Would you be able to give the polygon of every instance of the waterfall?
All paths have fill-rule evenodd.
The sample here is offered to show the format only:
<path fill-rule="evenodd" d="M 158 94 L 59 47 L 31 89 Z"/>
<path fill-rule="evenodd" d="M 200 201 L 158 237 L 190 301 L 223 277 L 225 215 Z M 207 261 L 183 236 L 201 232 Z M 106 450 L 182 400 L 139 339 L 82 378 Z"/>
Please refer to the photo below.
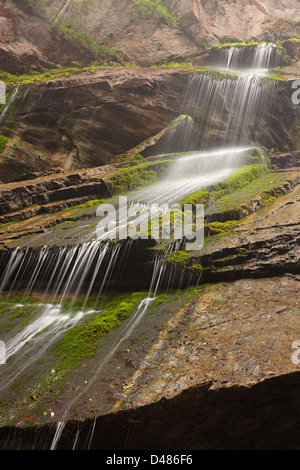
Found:
<path fill-rule="evenodd" d="M 279 66 L 281 61 L 280 53 L 275 44 L 269 43 L 270 44 L 263 43 L 258 45 L 245 45 L 237 46 L 233 45 L 218 47 L 212 47 L 208 63 L 219 69 L 230 70 L 238 70 L 242 69 L 253 70 L 260 70 L 261 73 L 272 67 L 274 68 Z"/>
<path fill-rule="evenodd" d="M 105 271 L 105 276 L 98 290 L 98 297 L 101 296 L 105 283 L 118 257 L 120 245 L 111 245 L 107 243 L 92 242 L 76 247 L 63 247 L 53 251 L 45 247 L 41 250 L 36 251 L 16 249 L 10 253 L 6 269 L 2 275 L 0 295 L 4 295 L 6 283 L 13 277 L 13 281 L 7 294 L 9 296 L 13 290 L 17 291 L 21 285 L 26 286 L 22 303 L 14 306 L 15 315 L 25 306 L 31 306 L 30 295 L 35 291 L 43 289 L 43 295 L 39 303 L 35 306 L 33 320 L 19 332 L 6 337 L 6 361 L 18 354 L 18 361 L 14 361 L 0 380 L 0 390 L 6 388 L 35 361 L 39 359 L 64 333 L 77 324 L 84 318 L 96 312 L 97 306 L 97 300 L 94 308 L 86 308 L 86 304 L 98 273 L 102 266 Z M 81 309 L 73 312 L 72 304 L 77 300 L 88 277 L 89 283 Z M 70 300 L 68 309 L 63 305 L 66 298 Z M 28 273 L 32 273 L 28 279 Z M 46 300 L 50 298 L 52 302 Z"/>
<path fill-rule="evenodd" d="M 202 71 L 192 74 L 186 88 L 181 107 L 182 120 L 179 125 L 173 128 L 169 134 L 165 147 L 166 153 L 179 152 L 185 152 L 193 150 L 208 150 L 236 146 L 258 146 L 258 140 L 256 135 L 271 114 L 277 85 L 276 80 L 267 80 L 270 65 L 276 66 L 280 61 L 280 55 L 273 44 L 262 44 L 255 47 L 223 47 L 219 49 L 213 49 L 209 61 L 213 65 L 213 70 L 208 69 L 206 73 Z M 243 67 L 239 68 L 242 63 Z"/>
<path fill-rule="evenodd" d="M 257 73 L 260 69 L 256 71 L 244 72 L 238 75 L 219 77 L 209 74 L 195 73 L 191 78 L 188 84 L 183 102 L 183 110 L 193 118 L 199 129 L 197 147 L 201 149 L 214 149 L 217 147 L 258 145 L 255 136 L 255 132 L 260 129 L 263 122 L 270 114 L 273 101 L 277 86 L 275 81 L 267 81 Z M 185 152 L 185 147 L 181 147 Z"/>
<path fill-rule="evenodd" d="M 169 248 L 165 254 L 158 254 L 155 258 L 153 272 L 148 295 L 140 304 L 134 313 L 130 317 L 127 323 L 125 323 L 106 356 L 101 360 L 102 361 L 89 371 L 89 380 L 87 381 L 88 385 L 83 391 L 78 394 L 70 401 L 64 414 L 67 418 L 69 412 L 78 402 L 82 396 L 86 394 L 88 390 L 98 378 L 103 368 L 110 360 L 125 340 L 128 339 L 137 326 L 142 320 L 147 312 L 149 307 L 154 300 L 160 285 L 161 279 L 166 266 L 164 262 L 165 260 L 174 249 L 176 250 L 176 245 L 170 245 Z M 64 428 L 64 422 L 60 420 L 57 425 L 54 437 L 52 441 L 50 449 L 55 450 L 58 444 Z"/>
<path fill-rule="evenodd" d="M 239 167 L 256 143 L 255 133 L 269 112 L 276 86 L 273 82 L 265 82 L 266 69 L 279 60 L 274 45 L 260 45 L 255 48 L 223 48 L 211 54 L 216 68 L 235 72 L 232 76 L 209 73 L 195 73 L 190 78 L 182 104 L 182 112 L 188 117 L 179 128 L 179 137 L 182 153 L 170 166 L 168 174 L 160 181 L 147 187 L 129 193 L 128 201 L 132 209 L 150 208 L 153 214 L 161 212 L 163 205 L 176 203 L 195 191 L 212 185 L 231 175 Z M 100 298 L 107 287 L 112 271 L 123 264 L 133 245 L 129 239 L 123 243 L 116 239 L 113 243 L 99 239 L 90 240 L 88 236 L 77 246 L 44 247 L 38 250 L 23 246 L 2 254 L 6 266 L 0 279 L 0 297 L 9 297 L 15 292 L 23 292 L 23 298 L 20 304 L 13 305 L 16 313 L 25 306 L 30 306 L 31 295 L 36 292 L 42 293 L 39 304 L 35 308 L 31 320 L 19 331 L 13 331 L 6 337 L 7 357 L 12 362 L 0 379 L 0 390 L 6 389 L 35 361 L 39 359 L 65 333 L 101 308 Z M 166 267 L 165 260 L 173 251 L 180 250 L 182 241 L 170 244 L 167 252 L 155 258 L 148 293 L 128 319 L 123 322 L 110 349 L 89 372 L 88 387 L 72 395 L 61 420 L 57 422 L 50 449 L 57 449 L 69 414 L 101 373 L 125 340 L 129 338 L 146 315 L 160 288 Z M 84 292 L 84 300 L 80 309 L 65 308 L 65 300 L 74 304 Z M 165 154 L 172 148 L 172 142 L 178 143 L 178 129 L 173 130 Z M 15 89 L 7 106 L 0 117 L 0 123 L 19 90 Z M 86 308 L 92 292 L 96 291 L 95 306 Z M 246 57 L 249 70 L 238 71 L 239 67 L 245 64 Z M 96 423 L 94 419 L 89 441 L 90 447 Z M 118 222 L 120 228 L 127 226 L 122 216 Z M 198 133 L 195 139 L 195 126 Z M 17 354 L 18 360 L 13 360 Z"/>

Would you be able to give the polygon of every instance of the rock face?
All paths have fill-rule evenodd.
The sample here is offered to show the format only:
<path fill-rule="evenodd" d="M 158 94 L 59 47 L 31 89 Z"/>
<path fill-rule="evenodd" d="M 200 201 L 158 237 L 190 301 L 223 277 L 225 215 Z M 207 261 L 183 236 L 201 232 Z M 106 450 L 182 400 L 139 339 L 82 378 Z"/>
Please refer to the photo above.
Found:
<path fill-rule="evenodd" d="M 233 189 L 217 188 L 222 195 L 210 199 L 205 214 L 205 242 L 202 251 L 175 253 L 175 260 L 164 251 L 166 245 L 146 241 L 120 244 L 110 243 L 102 258 L 94 249 L 95 243 L 96 209 L 101 200 L 117 196 L 162 176 L 170 158 L 156 157 L 170 124 L 177 116 L 193 70 L 172 69 L 98 70 L 9 90 L 12 101 L 1 123 L 0 134 L 9 133 L 10 139 L 1 156 L 0 213 L 0 252 L 1 292 L 16 295 L 25 289 L 33 295 L 29 311 L 14 300 L 1 298 L 0 332 L 9 340 L 39 318 L 35 307 L 51 300 L 57 317 L 39 325 L 37 337 L 42 339 L 38 360 L 32 353 L 30 339 L 22 337 L 30 350 L 16 360 L 9 356 L 7 376 L 2 376 L 0 449 L 49 449 L 55 440 L 58 449 L 82 448 L 111 450 L 170 449 L 299 449 L 299 336 L 300 226 L 299 107 L 291 101 L 291 83 L 300 71 L 291 67 L 286 80 L 278 80 L 273 110 L 251 129 L 253 143 L 266 146 L 273 150 L 248 155 L 253 164 L 268 155 L 270 165 L 246 183 L 242 176 Z M 90 31 L 99 41 L 119 47 L 137 60 L 152 61 L 166 53 L 191 52 L 191 45 L 229 40 L 268 40 L 285 39 L 299 32 L 299 13 L 296 0 L 262 1 L 189 0 L 179 3 L 182 19 L 180 26 L 171 28 L 160 20 L 147 23 L 131 16 L 129 0 L 117 2 L 125 15 L 116 17 L 115 2 L 103 0 L 96 14 L 87 14 Z M 46 46 L 50 38 L 43 19 L 32 16 L 27 8 L 18 11 L 16 2 L 6 1 L 1 6 L 0 29 L 2 33 L 0 59 L 7 60 L 7 70 L 18 72 L 65 62 L 63 49 L 51 52 Z M 117 289 L 143 295 L 142 306 L 147 305 L 157 260 L 163 260 L 158 273 L 160 291 L 135 324 L 137 310 L 127 319 L 124 304 L 113 304 L 113 311 L 89 311 L 93 318 L 60 315 L 58 293 L 60 288 L 80 304 L 79 296 L 95 292 L 99 300 L 99 286 L 105 285 L 117 297 Z M 191 120 L 188 115 L 178 122 L 191 124 L 193 145 L 199 149 L 201 129 L 210 130 L 213 142 L 232 142 L 231 128 L 226 135 L 225 113 L 206 112 L 201 105 Z M 76 322 L 62 349 L 42 349 L 57 345 L 57 329 L 49 342 L 44 340 L 52 325 L 75 318 Z M 45 18 L 55 6 L 58 17 L 68 18 L 70 1 L 46 2 Z M 298 41 L 287 42 L 287 54 L 298 55 Z M 233 106 L 228 96 L 219 92 L 219 102 L 227 109 Z M 119 264 L 111 254 L 116 247 L 120 252 Z M 142 151 L 142 164 L 131 158 Z M 112 318 L 118 308 L 122 323 Z M 106 255 L 110 270 L 101 264 Z M 95 348 L 78 350 L 82 343 Z M 217 79 L 235 80 L 229 75 Z M 76 292 L 67 291 L 69 282 Z"/>
<path fill-rule="evenodd" d="M 143 142 L 160 132 L 179 116 L 182 109 L 182 101 L 192 75 L 193 70 L 168 69 L 156 70 L 137 69 L 133 70 L 100 70 L 96 72 L 76 75 L 28 86 L 21 87 L 0 126 L 0 132 L 4 135 L 10 125 L 10 141 L 0 158 L 1 178 L 4 183 L 25 177 L 32 172 L 60 168 L 71 170 L 103 165 L 117 160 L 117 156 L 136 148 Z M 295 151 L 297 147 L 298 134 L 296 133 L 299 111 L 299 107 L 293 104 L 291 98 L 291 81 L 279 81 L 272 96 L 273 108 L 264 115 L 258 126 L 255 120 L 251 128 L 252 145 Z M 232 142 L 232 136 L 235 126 L 228 127 L 224 113 L 233 106 L 230 100 L 231 93 L 227 93 L 225 97 L 219 95 L 220 108 L 217 113 L 214 106 L 207 108 L 200 106 L 194 111 L 191 138 L 187 148 L 173 137 L 173 145 L 154 145 L 144 152 L 145 157 L 165 152 L 182 151 L 206 148 L 207 143 L 213 141 L 215 145 L 225 145 Z"/>
<path fill-rule="evenodd" d="M 170 27 L 163 20 L 156 18 L 143 20 L 133 14 L 131 0 L 123 0 L 116 5 L 113 0 L 102 0 L 100 4 L 87 13 L 86 22 L 93 37 L 101 43 L 126 53 L 129 57 L 146 62 L 154 62 L 162 58 L 167 54 L 189 54 L 193 51 L 198 53 L 201 45 L 222 42 L 241 42 L 262 41 L 273 42 L 298 36 L 300 17 L 297 0 L 283 0 L 279 1 L 267 0 L 258 1 L 248 0 L 239 0 L 232 2 L 224 0 L 186 0 L 178 2 L 177 10 L 181 15 L 181 22 L 176 27 Z M 61 18 L 68 18 L 71 14 L 71 7 L 64 9 L 65 0 L 56 0 L 55 6 L 63 11 Z M 46 15 L 49 15 L 54 6 L 53 4 L 47 6 Z M 117 14 L 122 9 L 122 15 Z"/>
<path fill-rule="evenodd" d="M 15 74 L 27 73 L 33 70 L 38 71 L 42 71 L 54 68 L 71 66 L 73 61 L 78 61 L 83 65 L 90 64 L 94 57 L 86 51 L 82 52 L 77 47 L 72 47 L 65 41 L 58 40 L 51 30 L 49 24 L 32 9 L 26 1 L 22 2 L 10 0 L 3 0 L 0 5 L 0 68 L 10 73 Z"/>
<path fill-rule="evenodd" d="M 5 158 L 5 152 L 1 163 L 2 168 L 2 181 L 7 182 L 25 173 L 26 163 L 23 168 L 19 164 L 26 154 L 32 155 L 27 164 L 27 173 L 34 171 L 60 167 L 67 170 L 84 168 L 106 164 L 115 156 L 125 152 L 151 136 L 156 134 L 169 124 L 176 114 L 188 78 L 188 74 L 181 74 L 176 71 L 110 70 L 100 70 L 93 74 L 76 75 L 65 79 L 59 79 L 20 90 L 17 97 L 10 110 L 13 118 L 8 113 L 2 124 L 2 134 L 12 119 L 14 128 L 11 142 L 6 151 L 12 158 Z M 37 163 L 34 167 L 33 154 Z M 22 151 L 23 158 L 19 158 Z"/>
<path fill-rule="evenodd" d="M 143 65 L 160 61 L 168 56 L 175 57 L 179 54 L 187 55 L 187 62 L 192 54 L 204 53 L 203 46 L 217 43 L 262 41 L 273 42 L 299 36 L 300 18 L 297 0 L 274 1 L 270 0 L 257 1 L 251 0 L 238 0 L 234 2 L 223 0 L 185 0 L 178 3 L 177 10 L 182 16 L 179 25 L 171 26 L 158 17 L 142 19 L 135 15 L 132 9 L 133 4 L 131 0 L 120 0 L 116 6 L 115 0 L 103 0 L 87 11 L 77 28 L 80 34 L 83 25 L 90 36 L 100 44 L 121 52 L 131 60 L 137 60 Z M 58 20 L 68 21 L 72 16 L 72 4 L 63 0 L 56 0 L 34 10 L 30 7 L 28 2 L 20 2 L 16 0 L 2 0 L 0 7 L 0 60 L 1 68 L 11 73 L 21 73 L 60 66 L 69 66 L 74 61 L 84 65 L 91 63 L 96 58 L 88 49 L 82 50 L 70 42 L 63 40 L 57 40 L 50 27 Z"/>

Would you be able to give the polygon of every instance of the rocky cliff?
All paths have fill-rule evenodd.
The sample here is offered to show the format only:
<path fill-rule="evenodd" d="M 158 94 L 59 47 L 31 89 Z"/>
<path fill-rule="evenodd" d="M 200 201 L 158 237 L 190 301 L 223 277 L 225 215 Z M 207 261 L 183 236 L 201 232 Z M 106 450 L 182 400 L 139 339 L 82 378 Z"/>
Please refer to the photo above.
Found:
<path fill-rule="evenodd" d="M 112 0 L 98 0 L 93 2 L 93 6 L 86 8 L 74 13 L 72 2 L 64 0 L 49 2 L 2 0 L 0 7 L 0 68 L 15 73 L 69 65 L 74 61 L 84 65 L 103 58 L 113 62 L 134 61 L 144 65 L 160 62 L 168 56 L 178 62 L 178 55 L 186 55 L 186 61 L 192 55 L 204 51 L 207 45 L 230 42 L 275 42 L 298 36 L 300 31 L 300 16 L 297 0 L 265 0 L 261 1 L 249 0 L 238 0 L 232 3 L 225 0 L 182 0 L 177 3 L 176 10 L 181 16 L 180 23 L 173 25 L 167 24 L 162 17 L 143 18 L 134 13 L 132 0 L 123 0 L 116 2 Z M 55 27 L 61 23 L 69 26 L 78 34 L 67 34 L 63 28 L 60 35 Z M 102 54 L 96 51 L 92 40 L 103 47 Z M 80 36 L 83 30 L 85 35 Z M 77 2 L 80 6 L 83 2 Z"/>
<path fill-rule="evenodd" d="M 181 21 L 170 26 L 161 16 L 148 20 L 133 15 L 131 1 L 100 0 L 82 11 L 76 25 L 71 1 L 5 1 L 0 2 L 0 62 L 8 93 L 0 115 L 0 292 L 0 337 L 5 339 L 10 353 L 0 378 L 1 413 L 0 422 L 0 449 L 59 449 L 137 450 L 146 449 L 299 449 L 299 312 L 300 172 L 299 131 L 300 107 L 292 101 L 292 83 L 299 78 L 299 1 L 201 0 L 176 2 Z M 204 204 L 204 247 L 198 252 L 178 249 L 170 254 L 169 241 L 135 240 L 105 244 L 104 252 L 96 239 L 97 207 L 104 202 L 116 203 L 116 197 L 158 184 L 166 177 L 180 150 L 203 150 L 200 142 L 230 145 L 242 121 L 228 127 L 226 115 L 234 106 L 235 92 L 245 104 L 245 93 L 233 71 L 215 70 L 210 63 L 210 45 L 230 42 L 279 41 L 281 63 L 250 90 L 250 106 L 260 85 L 273 107 L 247 121 L 250 141 L 238 168 L 228 177 L 199 188 L 184 199 L 180 197 L 180 176 L 174 193 L 180 203 Z M 184 114 L 184 103 L 192 78 L 201 76 L 209 91 L 197 107 L 194 93 L 189 103 L 192 116 Z M 157 267 L 159 272 L 156 295 L 148 303 Z M 171 136 L 175 145 L 167 155 L 160 153 Z M 175 138 L 182 129 L 188 130 L 188 143 Z M 162 184 L 157 194 L 152 192 L 150 203 L 156 203 L 164 189 Z M 57 25 L 73 31 L 70 37 L 58 33 Z"/>

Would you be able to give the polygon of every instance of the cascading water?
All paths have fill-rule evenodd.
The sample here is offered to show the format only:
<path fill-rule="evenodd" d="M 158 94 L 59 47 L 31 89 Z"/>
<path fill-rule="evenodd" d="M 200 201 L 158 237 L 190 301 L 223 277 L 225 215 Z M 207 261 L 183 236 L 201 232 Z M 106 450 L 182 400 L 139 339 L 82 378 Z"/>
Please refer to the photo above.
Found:
<path fill-rule="evenodd" d="M 154 213 L 160 212 L 163 204 L 174 204 L 195 191 L 218 182 L 231 175 L 243 163 L 243 158 L 255 144 L 254 125 L 268 113 L 275 85 L 264 82 L 265 70 L 274 59 L 274 46 L 266 45 L 255 48 L 250 64 L 250 71 L 240 73 L 233 77 L 196 73 L 190 79 L 183 102 L 184 113 L 192 117 L 186 120 L 180 135 L 183 151 L 188 150 L 171 165 L 168 174 L 162 181 L 129 194 L 128 201 L 132 208 L 150 207 Z M 43 294 L 30 322 L 19 332 L 13 331 L 6 339 L 9 366 L 0 381 L 0 391 L 5 392 L 11 384 L 61 336 L 101 307 L 99 301 L 114 268 L 123 262 L 124 251 L 120 242 L 112 243 L 99 239 L 91 240 L 87 237 L 81 245 L 60 247 L 55 249 L 46 246 L 40 250 L 34 250 L 23 246 L 6 254 L 6 268 L 0 280 L 0 296 L 9 296 L 15 292 L 24 291 L 22 305 L 14 305 L 16 310 L 30 304 L 30 295 L 37 290 Z M 165 257 L 182 246 L 180 242 L 171 244 L 168 252 L 155 260 L 149 292 L 132 315 L 120 328 L 120 333 L 105 356 L 89 372 L 89 383 L 91 386 L 99 376 L 103 368 L 111 359 L 122 344 L 132 333 L 145 316 L 159 289 L 165 268 Z M 223 50 L 215 67 L 236 71 L 241 59 L 241 51 L 233 48 Z M 81 399 L 83 392 L 78 392 L 71 398 L 61 419 L 57 425 L 50 449 L 56 449 L 64 429 L 64 420 L 68 420 L 68 414 Z M 84 291 L 85 299 L 80 310 L 66 309 L 63 301 L 67 299 L 74 303 Z M 195 152 L 187 148 L 192 138 L 191 126 L 196 121 L 199 134 L 194 142 Z M 94 306 L 86 308 L 91 293 L 97 286 L 97 296 Z M 132 242 L 128 239 L 125 243 L 125 254 L 130 252 Z M 121 218 L 118 223 L 121 228 L 127 223 Z M 219 130 L 221 120 L 227 125 Z M 99 282 L 98 276 L 99 272 L 103 273 Z"/>
<path fill-rule="evenodd" d="M 263 43 L 258 45 L 242 45 L 238 46 L 232 45 L 212 48 L 209 58 L 208 63 L 219 69 L 228 70 L 237 70 L 246 69 L 249 71 L 254 70 L 260 74 L 265 73 L 271 68 L 279 67 L 281 59 L 279 51 L 275 44 L 269 43 L 270 44 Z"/>

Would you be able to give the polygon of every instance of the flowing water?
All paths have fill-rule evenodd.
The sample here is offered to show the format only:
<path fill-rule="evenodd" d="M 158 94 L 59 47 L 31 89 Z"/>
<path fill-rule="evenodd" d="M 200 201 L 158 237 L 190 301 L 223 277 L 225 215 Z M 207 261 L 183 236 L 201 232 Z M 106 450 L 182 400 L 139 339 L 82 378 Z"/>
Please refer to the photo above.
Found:
<path fill-rule="evenodd" d="M 10 108 L 13 104 L 16 99 L 19 90 L 19 86 L 16 86 L 12 92 L 7 104 L 6 105 L 0 115 L 0 124 L 2 123 L 5 118 L 6 115 Z"/>
<path fill-rule="evenodd" d="M 273 45 L 261 45 L 254 50 L 249 66 L 250 70 L 238 72 L 242 51 L 237 48 L 224 49 L 217 57 L 215 68 L 233 70 L 237 76 L 221 78 L 217 76 L 196 73 L 190 79 L 182 105 L 185 114 L 191 116 L 181 128 L 181 148 L 188 148 L 194 118 L 197 122 L 198 138 L 195 151 L 186 151 L 170 165 L 168 174 L 162 181 L 129 194 L 128 199 L 131 209 L 150 208 L 155 213 L 161 211 L 163 205 L 172 205 L 195 191 L 219 182 L 231 175 L 243 162 L 243 157 L 249 153 L 254 145 L 253 134 L 261 119 L 268 115 L 276 85 L 264 82 L 266 71 L 276 55 Z M 124 244 L 98 239 L 91 240 L 87 237 L 80 245 L 54 248 L 46 246 L 37 251 L 24 246 L 3 254 L 7 266 L 0 279 L 0 298 L 23 291 L 23 299 L 14 306 L 16 312 L 25 306 L 30 306 L 31 294 L 38 291 L 40 295 L 40 304 L 35 306 L 30 321 L 19 331 L 14 330 L 4 339 L 7 349 L 7 360 L 9 364 L 0 378 L 0 391 L 6 390 L 34 362 L 42 358 L 46 351 L 67 331 L 99 310 L 99 300 L 108 283 L 112 271 L 123 263 L 126 256 L 130 256 L 131 240 L 126 240 L 124 253 Z M 99 377 L 104 366 L 108 363 L 124 341 L 130 337 L 147 312 L 157 293 L 165 270 L 165 258 L 173 251 L 181 248 L 183 242 L 171 243 L 168 252 L 155 259 L 149 291 L 134 313 L 119 327 L 119 334 L 108 352 L 90 372 L 90 386 Z M 64 420 L 81 399 L 86 390 L 71 398 L 61 419 L 57 425 L 51 448 L 56 448 L 64 428 Z M 75 302 L 84 291 L 84 300 L 80 310 L 66 309 L 65 300 Z M 97 296 L 94 307 L 86 306 L 91 294 L 96 288 Z M 119 227 L 126 227 L 127 222 L 120 217 Z M 225 145 L 225 136 L 228 145 L 228 134 L 232 146 Z M 103 273 L 99 285 L 98 272 Z M 221 120 L 226 126 L 219 129 Z M 171 135 L 170 145 L 175 135 L 175 131 Z M 172 145 L 166 147 L 166 154 Z M 5 117 L 5 109 L 0 119 Z"/>

